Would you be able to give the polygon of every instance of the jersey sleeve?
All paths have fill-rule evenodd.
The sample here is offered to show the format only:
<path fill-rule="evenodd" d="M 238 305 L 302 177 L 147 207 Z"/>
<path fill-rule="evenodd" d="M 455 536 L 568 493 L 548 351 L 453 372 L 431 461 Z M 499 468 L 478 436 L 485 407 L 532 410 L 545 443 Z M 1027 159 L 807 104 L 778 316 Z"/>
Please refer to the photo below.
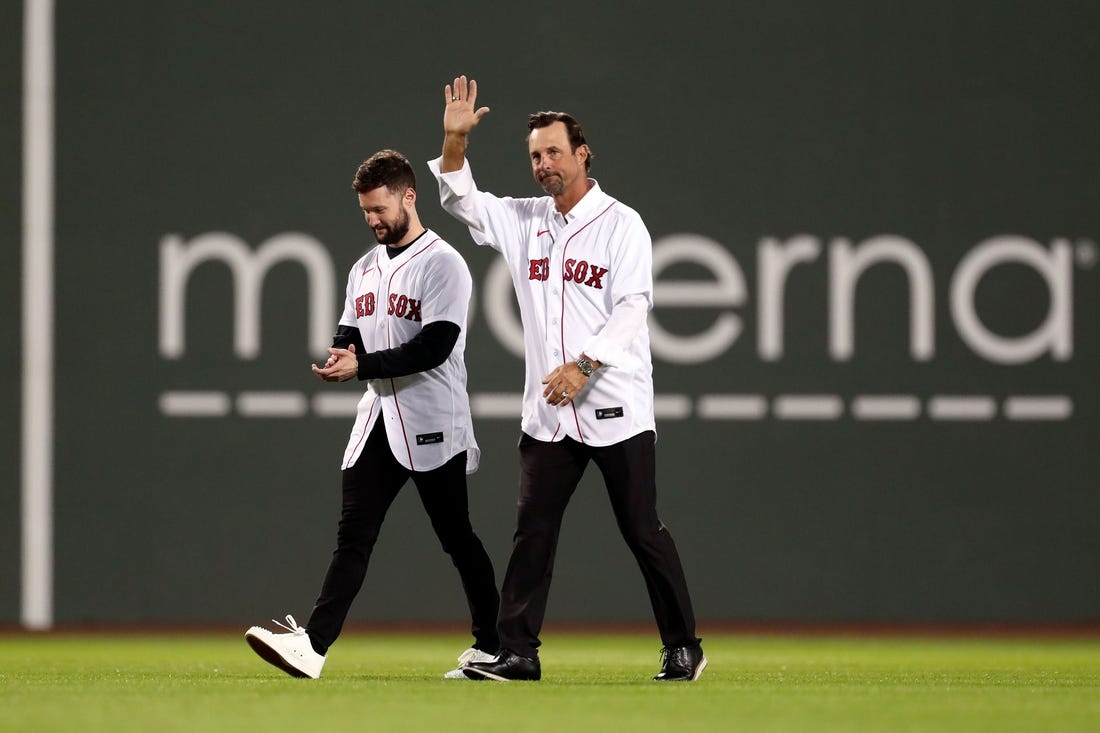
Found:
<path fill-rule="evenodd" d="M 500 197 L 478 190 L 468 161 L 464 159 L 462 169 L 442 174 L 440 168 L 442 157 L 427 162 L 429 167 L 439 184 L 441 205 L 447 212 L 467 226 L 476 244 L 489 246 L 503 253 L 508 258 L 509 250 L 524 246 L 527 240 L 525 224 L 530 218 L 536 199 L 517 199 L 509 197 Z"/>
<path fill-rule="evenodd" d="M 595 334 L 584 342 L 583 349 L 588 356 L 608 365 L 631 369 L 637 366 L 637 360 L 630 353 L 630 346 L 653 306 L 652 243 L 648 231 L 640 217 L 632 210 L 627 208 L 617 225 L 610 243 L 611 276 L 610 281 L 610 296 L 613 307 L 607 323 Z"/>
<path fill-rule="evenodd" d="M 648 310 L 653 308 L 652 243 L 650 235 L 641 218 L 632 210 L 628 209 L 616 228 L 615 235 L 612 239 L 610 256 L 612 277 L 610 282 L 612 303 L 618 303 L 632 295 L 643 295 L 648 303 Z"/>
<path fill-rule="evenodd" d="M 472 293 L 472 279 L 468 267 L 462 257 L 454 250 L 449 247 L 433 256 L 426 269 L 421 307 L 422 321 L 425 326 L 433 322 L 446 321 L 465 329 L 467 324 L 468 308 Z"/>
<path fill-rule="evenodd" d="M 633 369 L 639 366 L 638 360 L 630 354 L 630 347 L 645 322 L 649 309 L 645 296 L 641 294 L 631 294 L 616 302 L 607 322 L 601 330 L 586 340 L 582 347 L 583 353 L 605 365 L 629 369 Z"/>

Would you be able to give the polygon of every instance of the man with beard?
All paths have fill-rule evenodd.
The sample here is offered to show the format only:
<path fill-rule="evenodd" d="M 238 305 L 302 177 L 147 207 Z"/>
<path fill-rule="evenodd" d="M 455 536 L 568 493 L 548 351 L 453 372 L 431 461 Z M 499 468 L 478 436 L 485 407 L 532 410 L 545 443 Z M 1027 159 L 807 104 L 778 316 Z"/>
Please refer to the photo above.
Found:
<path fill-rule="evenodd" d="M 428 164 L 438 180 L 443 207 L 467 226 L 476 243 L 493 247 L 504 256 L 512 277 L 524 327 L 526 374 L 519 450 L 521 468 L 517 523 L 512 554 L 503 584 L 498 629 L 502 651 L 492 662 L 469 661 L 463 669 L 470 679 L 537 680 L 542 676 L 537 652 L 563 513 L 590 460 L 602 473 L 618 526 L 641 569 L 664 648 L 658 681 L 697 680 L 706 665 L 676 544 L 656 513 L 655 456 L 652 369 L 646 317 L 653 301 L 651 239 L 638 213 L 604 193 L 588 173 L 593 155 L 575 118 L 561 112 L 537 112 L 529 118 L 527 144 L 533 176 L 548 195 L 540 198 L 501 198 L 477 189 L 465 155 L 469 134 L 489 109 L 476 107 L 477 83 L 462 76 L 445 88 L 443 155 Z"/>
<path fill-rule="evenodd" d="M 474 645 L 459 657 L 459 666 L 444 677 L 465 679 L 460 669 L 465 662 L 492 659 L 499 647 L 495 624 L 499 603 L 492 564 L 469 520 L 466 474 L 476 471 L 480 453 L 474 437 L 466 386 L 464 329 L 473 283 L 464 259 L 436 234 L 422 226 L 416 210 L 416 180 L 407 158 L 394 150 L 382 150 L 360 165 L 353 183 L 364 216 L 378 243 L 351 267 L 344 310 L 325 366 L 312 365 L 313 374 L 326 382 L 342 382 L 355 377 L 368 383 L 342 461 L 342 508 L 335 549 L 316 604 L 304 629 L 288 614 L 283 634 L 252 626 L 245 637 L 261 658 L 295 677 L 319 678 L 328 649 L 336 641 L 350 608 L 363 583 L 369 559 L 389 506 L 410 477 L 437 536 L 459 573 L 471 614 Z"/>

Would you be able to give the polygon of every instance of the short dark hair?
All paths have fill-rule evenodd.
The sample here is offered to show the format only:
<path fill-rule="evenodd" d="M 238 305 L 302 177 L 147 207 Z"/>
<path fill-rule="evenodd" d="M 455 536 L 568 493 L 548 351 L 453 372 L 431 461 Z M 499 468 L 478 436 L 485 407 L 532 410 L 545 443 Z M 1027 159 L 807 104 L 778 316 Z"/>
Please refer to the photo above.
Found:
<path fill-rule="evenodd" d="M 353 189 L 358 193 L 366 193 L 385 185 L 394 194 L 400 195 L 410 188 L 416 191 L 416 178 L 408 159 L 400 152 L 390 149 L 385 149 L 374 154 L 359 166 L 353 182 Z"/>
<path fill-rule="evenodd" d="M 588 145 L 585 138 L 583 128 L 575 118 L 565 112 L 541 111 L 530 114 L 528 122 L 528 133 L 536 129 L 547 127 L 556 122 L 562 122 L 566 128 L 571 147 L 571 151 L 575 152 L 580 145 Z M 585 160 L 586 172 L 590 170 L 591 162 L 595 155 L 590 146 L 588 146 L 588 156 Z"/>

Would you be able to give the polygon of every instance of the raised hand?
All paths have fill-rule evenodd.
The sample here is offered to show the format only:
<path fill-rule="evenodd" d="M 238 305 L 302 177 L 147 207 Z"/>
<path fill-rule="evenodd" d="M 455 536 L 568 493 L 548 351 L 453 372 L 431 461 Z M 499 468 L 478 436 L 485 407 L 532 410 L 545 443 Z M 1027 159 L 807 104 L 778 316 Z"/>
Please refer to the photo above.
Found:
<path fill-rule="evenodd" d="M 475 80 L 469 79 L 463 75 L 455 78 L 453 84 L 445 84 L 444 93 L 445 108 L 444 117 L 444 129 L 446 134 L 465 136 L 477 125 L 482 117 L 490 111 L 489 107 L 475 108 L 477 96 L 477 84 Z"/>

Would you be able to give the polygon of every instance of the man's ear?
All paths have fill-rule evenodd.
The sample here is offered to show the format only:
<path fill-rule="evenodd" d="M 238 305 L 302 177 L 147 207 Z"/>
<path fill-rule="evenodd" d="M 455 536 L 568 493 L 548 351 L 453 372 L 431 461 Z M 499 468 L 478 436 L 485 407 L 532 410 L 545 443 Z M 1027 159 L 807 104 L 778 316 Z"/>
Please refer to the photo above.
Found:
<path fill-rule="evenodd" d="M 407 204 L 411 205 L 415 204 L 416 198 L 416 193 L 415 189 L 411 188 L 407 188 L 404 194 L 403 199 Z"/>

